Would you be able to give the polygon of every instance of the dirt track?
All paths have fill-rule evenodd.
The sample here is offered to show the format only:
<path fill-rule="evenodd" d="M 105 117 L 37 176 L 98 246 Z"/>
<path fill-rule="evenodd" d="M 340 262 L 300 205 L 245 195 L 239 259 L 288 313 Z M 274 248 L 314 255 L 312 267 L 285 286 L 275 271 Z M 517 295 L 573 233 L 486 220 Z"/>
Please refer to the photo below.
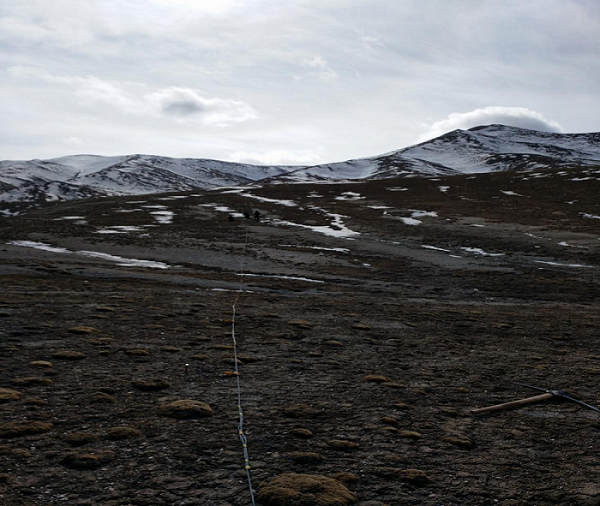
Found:
<path fill-rule="evenodd" d="M 245 191 L 246 195 L 217 191 L 168 201 L 152 196 L 66 203 L 0 221 L 0 321 L 2 364 L 0 386 L 23 394 L 1 404 L 0 492 L 6 505 L 86 504 L 119 505 L 250 505 L 237 433 L 237 407 L 230 321 L 235 290 L 241 287 L 236 323 L 246 429 L 255 484 L 287 471 L 330 476 L 343 471 L 355 476 L 338 476 L 356 496 L 358 504 L 479 505 L 600 504 L 596 450 L 600 443 L 600 414 L 569 402 L 551 401 L 477 418 L 466 410 L 536 394 L 512 381 L 565 390 L 599 406 L 600 228 L 597 179 L 575 182 L 558 173 L 542 179 L 508 173 L 453 178 L 381 181 L 362 184 L 278 186 Z M 180 398 L 209 403 L 213 416 L 194 419 L 165 417 L 165 405 Z M 168 263 L 169 268 L 126 267 L 83 251 Z M 262 221 L 226 220 L 227 213 L 205 204 L 221 204 L 236 212 L 248 207 L 262 211 Z M 143 205 L 161 205 L 173 213 L 173 223 L 160 223 Z M 29 240 L 70 251 L 46 251 L 8 242 Z M 12 421 L 39 434 L 14 435 Z M 334 237 L 306 227 L 325 227 L 349 237 Z M 297 207 L 256 199 L 247 195 L 292 201 Z M 98 234 L 115 226 L 144 227 L 115 233 Z M 572 176 L 590 177 L 590 170 Z"/>

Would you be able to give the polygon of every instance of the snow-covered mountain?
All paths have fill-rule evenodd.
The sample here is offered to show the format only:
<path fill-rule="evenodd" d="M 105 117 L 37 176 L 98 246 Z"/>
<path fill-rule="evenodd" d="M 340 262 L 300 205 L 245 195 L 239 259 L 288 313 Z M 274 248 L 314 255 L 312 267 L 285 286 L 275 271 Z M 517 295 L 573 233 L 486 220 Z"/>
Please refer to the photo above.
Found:
<path fill-rule="evenodd" d="M 378 156 L 298 169 L 283 175 L 274 177 L 271 181 L 283 182 L 318 181 L 336 179 L 379 179 L 402 176 L 428 176 L 501 171 L 514 169 L 529 170 L 566 166 L 600 165 L 600 133 L 572 134 L 548 133 L 501 125 L 477 126 L 468 130 L 456 130 L 429 141 Z"/>
<path fill-rule="evenodd" d="M 214 188 L 220 186 L 242 185 L 261 180 L 265 183 L 310 182 L 361 179 L 381 179 L 395 177 L 431 176 L 511 170 L 537 170 L 554 167 L 600 165 L 600 133 L 578 134 L 549 133 L 499 125 L 478 126 L 468 130 L 456 130 L 429 141 L 378 156 L 310 167 L 260 166 L 204 159 L 182 159 L 145 155 L 106 157 L 91 155 L 77 155 L 47 160 L 0 161 L 0 202 L 8 203 L 65 200 L 108 195 L 131 195 Z"/>
<path fill-rule="evenodd" d="M 204 159 L 183 159 L 146 155 L 134 155 L 111 157 L 88 155 L 76 155 L 46 160 L 16 161 L 0 161 L 0 201 L 15 202 L 68 200 L 98 196 L 143 194 L 211 188 L 221 186 L 247 184 L 257 180 L 282 174 L 296 167 L 273 166 L 260 166 Z"/>

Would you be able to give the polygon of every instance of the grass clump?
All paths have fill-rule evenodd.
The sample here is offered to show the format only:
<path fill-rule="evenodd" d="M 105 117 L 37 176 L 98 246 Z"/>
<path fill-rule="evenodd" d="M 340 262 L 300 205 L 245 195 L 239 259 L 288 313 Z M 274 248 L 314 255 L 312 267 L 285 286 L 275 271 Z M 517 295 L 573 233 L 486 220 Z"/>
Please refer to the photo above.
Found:
<path fill-rule="evenodd" d="M 14 421 L 0 424 L 0 438 L 14 438 L 32 435 L 42 434 L 50 431 L 53 427 L 52 423 L 36 421 Z"/>

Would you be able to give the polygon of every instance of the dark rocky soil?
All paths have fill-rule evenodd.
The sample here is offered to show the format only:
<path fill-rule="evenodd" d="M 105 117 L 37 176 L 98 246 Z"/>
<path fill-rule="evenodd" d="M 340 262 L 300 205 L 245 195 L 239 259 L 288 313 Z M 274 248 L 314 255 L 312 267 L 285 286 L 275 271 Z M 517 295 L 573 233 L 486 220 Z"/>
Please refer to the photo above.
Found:
<path fill-rule="evenodd" d="M 245 195 L 221 190 L 165 200 L 166 195 L 93 200 L 58 204 L 0 221 L 0 503 L 7 505 L 251 505 L 238 433 L 238 408 L 232 334 L 232 304 L 237 297 L 235 328 L 245 424 L 254 486 L 264 483 L 260 504 L 275 504 L 270 487 L 284 472 L 331 477 L 347 486 L 346 500 L 365 505 L 600 505 L 600 413 L 559 398 L 475 418 L 467 410 L 537 395 L 513 381 L 570 392 L 591 405 L 600 405 L 600 261 L 600 174 L 592 169 L 574 169 L 568 172 L 487 174 L 435 179 L 404 179 L 329 185 L 282 185 L 245 190 Z M 166 269 L 124 265 L 82 251 L 167 263 Z M 259 209 L 263 220 L 227 219 L 227 213 L 206 204 L 225 206 L 236 212 Z M 11 241 L 30 241 L 68 250 L 63 252 L 41 250 Z M 159 223 L 151 211 L 173 211 L 173 223 Z M 358 231 L 359 235 L 336 238 L 321 232 L 334 232 Z M 289 505 L 309 503 L 287 492 Z M 286 205 L 247 196 L 293 201 Z"/>

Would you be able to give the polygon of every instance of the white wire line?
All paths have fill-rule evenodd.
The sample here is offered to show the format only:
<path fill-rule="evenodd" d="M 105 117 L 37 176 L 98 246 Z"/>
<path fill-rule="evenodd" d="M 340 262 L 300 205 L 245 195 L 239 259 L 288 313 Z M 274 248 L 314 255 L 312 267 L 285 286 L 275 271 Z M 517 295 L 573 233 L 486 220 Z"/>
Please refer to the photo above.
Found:
<path fill-rule="evenodd" d="M 249 454 L 247 444 L 247 439 L 244 433 L 244 416 L 242 407 L 240 374 L 238 369 L 237 348 L 237 341 L 235 333 L 236 306 L 242 290 L 242 285 L 244 269 L 244 263 L 246 247 L 248 243 L 248 231 L 245 226 L 245 240 L 242 252 L 242 256 L 240 262 L 239 285 L 232 307 L 232 336 L 234 356 L 234 374 L 236 378 L 237 388 L 238 414 L 239 414 L 238 431 L 238 436 L 243 448 L 244 464 L 252 505 L 256 506 L 250 470 Z"/>

